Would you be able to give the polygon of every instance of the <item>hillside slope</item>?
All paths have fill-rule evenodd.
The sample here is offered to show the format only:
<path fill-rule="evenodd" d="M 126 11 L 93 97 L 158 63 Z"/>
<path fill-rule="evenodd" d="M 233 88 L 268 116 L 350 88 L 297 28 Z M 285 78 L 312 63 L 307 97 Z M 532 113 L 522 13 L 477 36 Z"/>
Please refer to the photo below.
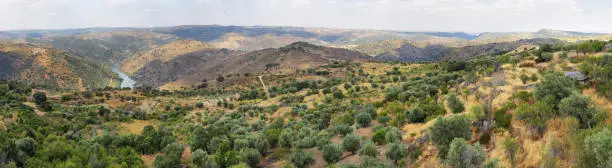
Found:
<path fill-rule="evenodd" d="M 304 70 L 335 62 L 348 60 L 355 61 L 366 61 L 373 58 L 358 52 L 344 49 L 319 46 L 303 42 L 297 42 L 281 48 L 267 49 L 240 54 L 242 53 L 225 49 L 199 51 L 179 56 L 169 61 L 156 60 L 149 63 L 137 71 L 134 76 L 135 80 L 139 81 L 139 85 L 158 87 L 171 82 L 176 82 L 177 85 L 186 86 L 197 83 L 203 80 L 214 80 L 217 76 L 233 74 L 242 75 L 248 73 L 250 74 L 294 72 L 297 70 Z"/>
<path fill-rule="evenodd" d="M 68 89 L 80 89 L 94 87 L 100 88 L 111 85 L 110 81 L 113 77 L 113 73 L 107 68 L 84 57 L 67 52 L 50 48 L 39 47 L 32 45 L 26 44 L 4 43 L 0 43 L 0 73 L 0 78 L 5 79 L 23 81 L 32 84 L 37 84 Z"/>
<path fill-rule="evenodd" d="M 84 56 L 99 63 L 103 63 L 114 64 L 137 53 L 144 52 L 179 39 L 170 35 L 153 33 L 149 31 L 141 30 L 132 30 L 130 31 L 117 31 L 66 36 L 57 36 L 36 38 L 26 39 L 27 42 L 47 47 L 51 47 Z"/>
<path fill-rule="evenodd" d="M 119 68 L 126 73 L 131 74 L 135 73 L 139 69 L 147 64 L 152 61 L 158 60 L 164 62 L 171 60 L 177 56 L 200 50 L 203 50 L 211 48 L 209 45 L 198 41 L 188 40 L 178 40 L 162 46 L 143 53 L 128 58 L 123 61 L 122 62 Z"/>
<path fill-rule="evenodd" d="M 560 40 L 554 39 L 526 39 L 511 42 L 491 43 L 478 45 L 459 47 L 449 47 L 441 45 L 429 45 L 422 48 L 409 43 L 404 43 L 398 48 L 388 52 L 376 56 L 377 59 L 389 61 L 425 62 L 429 61 L 450 60 L 459 60 L 466 59 L 477 56 L 496 54 L 499 54 L 511 51 L 522 45 L 558 44 L 564 43 Z"/>

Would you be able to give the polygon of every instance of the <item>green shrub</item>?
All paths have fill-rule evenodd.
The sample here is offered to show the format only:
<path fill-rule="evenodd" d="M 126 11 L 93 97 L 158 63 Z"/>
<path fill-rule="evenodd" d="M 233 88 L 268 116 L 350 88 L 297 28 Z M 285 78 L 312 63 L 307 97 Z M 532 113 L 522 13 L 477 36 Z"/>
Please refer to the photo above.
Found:
<path fill-rule="evenodd" d="M 371 116 L 372 115 L 365 112 L 362 112 L 356 115 L 356 120 L 358 124 L 362 127 L 367 127 L 370 123 L 372 119 Z"/>
<path fill-rule="evenodd" d="M 342 146 L 345 151 L 350 152 L 353 154 L 355 154 L 360 148 L 360 137 L 354 134 L 350 134 L 350 135 L 345 136 L 342 141 Z"/>
<path fill-rule="evenodd" d="M 412 123 L 423 123 L 425 120 L 427 116 L 426 115 L 421 108 L 417 107 L 414 108 L 410 110 L 406 111 L 406 115 L 409 122 Z"/>
<path fill-rule="evenodd" d="M 519 145 L 517 140 L 513 138 L 506 138 L 503 143 L 503 146 L 510 161 L 512 166 L 515 167 L 516 165 L 516 159 L 519 148 Z"/>
<path fill-rule="evenodd" d="M 385 137 L 385 141 L 389 143 L 400 142 L 402 139 L 402 134 L 400 130 L 398 128 L 394 127 L 390 127 L 386 132 Z"/>
<path fill-rule="evenodd" d="M 447 164 L 451 167 L 466 167 L 464 168 L 473 167 L 481 167 L 485 160 L 487 156 L 482 147 L 477 143 L 472 146 L 468 142 L 461 138 L 456 138 L 451 142 L 448 153 L 445 160 Z"/>
<path fill-rule="evenodd" d="M 321 150 L 323 158 L 328 164 L 334 164 L 338 162 L 341 158 L 343 153 L 342 150 L 341 146 L 336 144 L 331 143 L 326 145 L 321 149 Z"/>
<path fill-rule="evenodd" d="M 344 136 L 348 134 L 353 132 L 353 128 L 351 126 L 344 124 L 339 124 L 334 126 L 334 132 L 338 135 Z"/>
<path fill-rule="evenodd" d="M 450 143 L 456 138 L 462 138 L 467 139 L 471 138 L 471 133 L 469 120 L 464 116 L 451 116 L 446 118 L 442 117 L 439 117 L 434 124 L 430 129 L 430 137 L 433 142 L 436 146 L 439 152 L 439 158 L 446 158 L 446 154 L 448 153 Z"/>
<path fill-rule="evenodd" d="M 389 147 L 389 149 L 385 155 L 389 160 L 392 160 L 397 166 L 399 163 L 398 161 L 403 159 L 403 158 L 407 156 L 407 154 L 406 147 L 401 142 L 397 142 L 395 143 L 391 143 Z"/>
<path fill-rule="evenodd" d="M 594 105 L 590 98 L 588 97 L 576 94 L 574 94 L 564 99 L 559 103 L 559 108 L 560 112 L 567 115 L 572 116 L 578 119 L 582 128 L 591 128 L 593 127 L 605 118 L 605 114 L 600 112 Z"/>
<path fill-rule="evenodd" d="M 256 149 L 250 148 L 246 148 L 241 150 L 240 151 L 241 161 L 248 164 L 251 167 L 257 167 L 257 165 L 260 161 L 261 155 Z"/>
<path fill-rule="evenodd" d="M 448 96 L 447 101 L 449 107 L 453 113 L 460 113 L 464 111 L 465 109 L 464 105 L 463 104 L 458 98 L 455 94 L 452 94 Z"/>
<path fill-rule="evenodd" d="M 311 153 L 300 149 L 296 149 L 293 153 L 291 157 L 291 162 L 298 168 L 305 168 L 309 167 L 315 163 L 315 161 Z"/>
<path fill-rule="evenodd" d="M 374 143 L 370 141 L 370 142 L 365 143 L 361 149 L 359 150 L 359 154 L 360 156 L 364 156 L 377 157 L 378 156 L 378 152 Z"/>
<path fill-rule="evenodd" d="M 375 130 L 373 135 L 372 136 L 372 141 L 376 143 L 377 145 L 381 145 L 386 143 L 385 137 L 386 133 L 385 129 L 377 129 L 379 130 Z"/>

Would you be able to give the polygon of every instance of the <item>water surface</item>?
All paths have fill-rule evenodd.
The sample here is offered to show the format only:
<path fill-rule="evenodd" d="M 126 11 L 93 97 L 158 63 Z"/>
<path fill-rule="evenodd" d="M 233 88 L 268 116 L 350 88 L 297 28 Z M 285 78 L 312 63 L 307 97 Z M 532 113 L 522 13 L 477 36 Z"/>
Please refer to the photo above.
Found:
<path fill-rule="evenodd" d="M 121 84 L 120 85 L 121 88 L 125 88 L 125 87 L 129 88 L 133 88 L 136 82 L 133 80 L 126 74 L 120 71 L 117 67 L 117 65 L 116 65 L 111 68 L 114 73 L 118 74 L 118 75 L 122 80 Z"/>

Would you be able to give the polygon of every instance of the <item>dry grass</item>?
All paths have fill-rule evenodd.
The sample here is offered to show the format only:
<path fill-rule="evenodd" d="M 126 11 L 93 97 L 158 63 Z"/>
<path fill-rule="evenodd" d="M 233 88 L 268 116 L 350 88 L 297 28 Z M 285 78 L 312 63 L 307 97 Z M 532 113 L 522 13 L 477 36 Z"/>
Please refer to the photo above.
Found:
<path fill-rule="evenodd" d="M 151 121 L 147 120 L 133 120 L 132 122 L 126 123 L 121 123 L 120 125 L 122 129 L 121 128 L 120 134 L 137 134 L 137 135 L 141 134 L 142 131 L 145 126 L 151 125 L 155 125 L 156 124 Z"/>
<path fill-rule="evenodd" d="M 144 161 L 144 166 L 147 168 L 153 168 L 153 163 L 155 159 L 155 155 L 158 155 L 156 154 L 153 154 L 149 155 L 142 155 L 141 159 Z"/>
<path fill-rule="evenodd" d="M 612 116 L 612 102 L 608 99 L 604 97 L 600 96 L 599 96 L 595 90 L 591 88 L 592 89 L 587 89 L 583 90 L 583 95 L 590 97 L 600 110 L 606 112 L 607 116 Z M 607 124 L 612 124 L 612 117 L 608 117 L 606 121 Z"/>
<path fill-rule="evenodd" d="M 45 113 L 39 110 L 37 106 L 32 102 L 24 102 L 23 104 L 30 107 L 34 109 L 35 113 L 40 117 L 45 116 Z"/>

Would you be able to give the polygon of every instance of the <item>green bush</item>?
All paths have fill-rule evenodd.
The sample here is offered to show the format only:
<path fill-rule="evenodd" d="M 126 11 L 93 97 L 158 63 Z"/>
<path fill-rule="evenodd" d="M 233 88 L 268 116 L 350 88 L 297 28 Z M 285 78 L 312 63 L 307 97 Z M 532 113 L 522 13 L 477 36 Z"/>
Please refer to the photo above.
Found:
<path fill-rule="evenodd" d="M 386 132 L 385 137 L 385 141 L 389 143 L 400 142 L 402 139 L 402 135 L 401 130 L 395 127 L 390 127 Z"/>
<path fill-rule="evenodd" d="M 447 99 L 447 102 L 449 107 L 453 113 L 460 113 L 464 111 L 465 109 L 464 105 L 463 104 L 458 98 L 455 94 L 450 94 Z"/>
<path fill-rule="evenodd" d="M 47 103 L 47 97 L 45 93 L 41 92 L 35 92 L 33 95 L 34 100 L 37 105 L 42 105 L 46 103 Z"/>
<path fill-rule="evenodd" d="M 378 152 L 374 143 L 370 141 L 370 142 L 365 143 L 361 149 L 359 150 L 359 154 L 360 156 L 364 156 L 377 157 L 378 156 Z"/>
<path fill-rule="evenodd" d="M 482 147 L 477 143 L 472 146 L 468 142 L 461 138 L 456 138 L 451 142 L 448 153 L 445 160 L 447 164 L 451 167 L 466 167 L 464 168 L 473 167 L 481 167 L 485 160 L 486 160 L 487 156 Z"/>
<path fill-rule="evenodd" d="M 389 149 L 385 155 L 389 160 L 392 160 L 397 166 L 399 163 L 398 161 L 403 159 L 403 158 L 407 156 L 407 154 L 406 147 L 401 142 L 397 142 L 395 143 L 391 143 L 389 147 Z"/>
<path fill-rule="evenodd" d="M 379 130 L 375 130 L 373 135 L 372 136 L 372 141 L 379 145 L 385 144 L 386 142 L 385 136 L 386 134 L 386 130 L 384 129 L 377 129 Z"/>
<path fill-rule="evenodd" d="M 536 100 L 542 100 L 557 107 L 557 103 L 558 103 L 563 99 L 568 97 L 577 91 L 573 82 L 567 77 L 564 74 L 556 72 L 549 72 L 544 75 L 544 77 L 541 82 L 537 85 L 535 89 L 534 94 Z"/>
<path fill-rule="evenodd" d="M 590 98 L 588 97 L 576 94 L 574 94 L 564 99 L 559 103 L 559 108 L 560 112 L 567 115 L 572 116 L 578 119 L 582 128 L 591 128 L 593 127 L 605 118 L 605 114 L 600 112 L 594 105 Z"/>
<path fill-rule="evenodd" d="M 251 167 L 256 168 L 258 163 L 260 162 L 261 155 L 256 149 L 250 148 L 246 148 L 241 150 L 240 151 L 241 161 L 246 163 Z"/>
<path fill-rule="evenodd" d="M 370 123 L 372 119 L 371 116 L 372 115 L 365 112 L 362 112 L 356 115 L 356 120 L 358 124 L 362 127 L 367 127 Z"/>
<path fill-rule="evenodd" d="M 354 134 L 350 134 L 350 135 L 345 136 L 342 141 L 342 146 L 345 151 L 350 152 L 353 154 L 354 154 L 359 150 L 361 146 L 360 141 L 360 137 Z"/>
<path fill-rule="evenodd" d="M 338 135 L 344 136 L 353 132 L 353 128 L 351 126 L 344 124 L 339 124 L 334 126 L 334 132 Z"/>
<path fill-rule="evenodd" d="M 410 123 L 423 123 L 425 120 L 427 116 L 426 115 L 422 109 L 418 107 L 416 107 L 410 110 L 406 111 L 406 114 L 407 118 Z"/>
<path fill-rule="evenodd" d="M 293 153 L 291 157 L 291 162 L 298 168 L 305 168 L 309 167 L 315 163 L 315 161 L 311 153 L 300 149 L 296 149 Z"/>
<path fill-rule="evenodd" d="M 445 118 L 443 117 L 439 117 L 434 124 L 430 129 L 430 137 L 433 142 L 436 146 L 439 152 L 439 158 L 446 158 L 446 154 L 448 153 L 450 143 L 456 138 L 471 139 L 471 133 L 469 120 L 464 116 L 451 116 Z"/>
<path fill-rule="evenodd" d="M 334 164 L 338 162 L 341 158 L 343 153 L 342 150 L 341 146 L 336 144 L 331 143 L 326 145 L 321 149 L 321 150 L 323 158 L 328 164 Z"/>

